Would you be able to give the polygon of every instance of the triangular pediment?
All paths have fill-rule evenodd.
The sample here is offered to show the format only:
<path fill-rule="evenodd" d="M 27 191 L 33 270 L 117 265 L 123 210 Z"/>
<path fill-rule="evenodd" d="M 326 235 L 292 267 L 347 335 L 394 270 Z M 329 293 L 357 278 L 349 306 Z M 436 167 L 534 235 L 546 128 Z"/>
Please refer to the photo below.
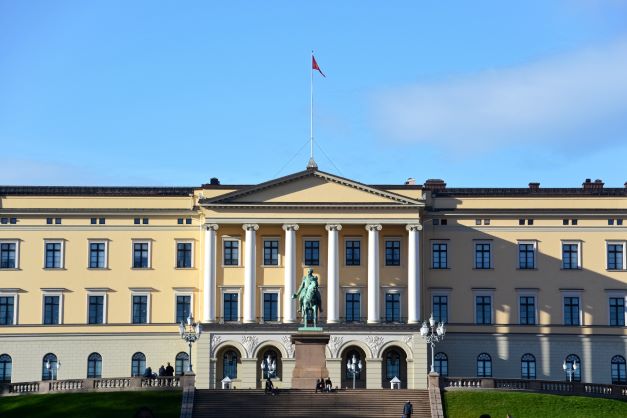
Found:
<path fill-rule="evenodd" d="M 204 205 L 239 205 L 244 204 L 251 205 L 303 205 L 307 204 L 316 205 L 350 204 L 363 205 L 415 205 L 422 206 L 422 202 L 400 195 L 337 176 L 316 170 L 308 170 L 273 180 L 209 199 L 204 199 L 200 203 Z"/>

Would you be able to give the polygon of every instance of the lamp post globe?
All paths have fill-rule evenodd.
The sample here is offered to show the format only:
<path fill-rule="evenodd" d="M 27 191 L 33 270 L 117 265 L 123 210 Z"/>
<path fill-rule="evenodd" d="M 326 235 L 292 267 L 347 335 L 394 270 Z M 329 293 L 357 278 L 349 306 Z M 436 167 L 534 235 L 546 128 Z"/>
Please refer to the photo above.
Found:
<path fill-rule="evenodd" d="M 189 350 L 189 360 L 187 372 L 191 373 L 193 372 L 192 365 L 192 344 L 196 342 L 200 338 L 201 334 L 201 330 L 200 323 L 194 322 L 194 319 L 190 311 L 190 313 L 186 321 L 181 320 L 179 327 L 179 333 L 182 339 L 188 344 Z"/>
<path fill-rule="evenodd" d="M 436 373 L 434 365 L 435 355 L 435 345 L 443 340 L 446 330 L 444 322 L 437 322 L 434 318 L 432 313 L 427 321 L 423 321 L 422 325 L 420 329 L 420 334 L 427 344 L 431 345 L 431 366 L 430 373 Z"/>

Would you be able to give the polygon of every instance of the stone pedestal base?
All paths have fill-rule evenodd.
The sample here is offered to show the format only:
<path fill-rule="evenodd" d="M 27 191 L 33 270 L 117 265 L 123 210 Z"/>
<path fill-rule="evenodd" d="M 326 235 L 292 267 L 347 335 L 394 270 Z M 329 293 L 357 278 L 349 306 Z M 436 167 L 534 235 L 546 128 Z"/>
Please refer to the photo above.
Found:
<path fill-rule="evenodd" d="M 309 333 L 303 332 L 291 336 L 291 340 L 295 347 L 295 366 L 292 375 L 292 383 L 291 387 L 294 389 L 315 389 L 316 381 L 321 378 L 325 379 L 330 375 L 326 365 L 326 360 L 325 349 L 330 339 L 329 335 L 318 333 Z"/>

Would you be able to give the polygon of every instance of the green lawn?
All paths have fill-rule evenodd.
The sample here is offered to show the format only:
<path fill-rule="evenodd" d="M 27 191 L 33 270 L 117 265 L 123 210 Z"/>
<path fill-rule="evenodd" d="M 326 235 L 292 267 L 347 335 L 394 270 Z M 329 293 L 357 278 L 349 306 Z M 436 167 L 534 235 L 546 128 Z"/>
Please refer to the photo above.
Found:
<path fill-rule="evenodd" d="M 107 417 L 122 418 L 132 417 L 140 407 L 147 406 L 152 410 L 156 418 L 176 418 L 180 417 L 181 391 L 146 391 L 142 392 L 114 392 L 30 395 L 4 397 L 0 397 L 0 418 L 26 418 L 30 417 L 47 418 L 55 417 L 74 418 L 103 418 Z"/>
<path fill-rule="evenodd" d="M 627 402 L 618 400 L 573 396 L 565 396 L 518 392 L 492 391 L 449 391 L 443 393 L 443 405 L 446 418 L 477 418 L 482 414 L 488 414 L 493 418 L 505 418 L 508 413 L 514 418 L 611 418 L 627 418 Z"/>

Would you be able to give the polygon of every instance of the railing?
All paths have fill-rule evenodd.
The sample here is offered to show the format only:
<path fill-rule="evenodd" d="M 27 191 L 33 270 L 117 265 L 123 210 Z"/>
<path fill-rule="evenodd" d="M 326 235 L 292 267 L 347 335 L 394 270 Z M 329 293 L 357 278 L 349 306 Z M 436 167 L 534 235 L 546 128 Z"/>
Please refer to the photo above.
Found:
<path fill-rule="evenodd" d="M 513 379 L 477 378 L 455 377 L 439 377 L 439 387 L 444 390 L 469 389 L 489 389 L 514 390 L 577 395 L 622 398 L 627 399 L 627 386 L 621 385 L 572 382 L 539 380 Z"/>

